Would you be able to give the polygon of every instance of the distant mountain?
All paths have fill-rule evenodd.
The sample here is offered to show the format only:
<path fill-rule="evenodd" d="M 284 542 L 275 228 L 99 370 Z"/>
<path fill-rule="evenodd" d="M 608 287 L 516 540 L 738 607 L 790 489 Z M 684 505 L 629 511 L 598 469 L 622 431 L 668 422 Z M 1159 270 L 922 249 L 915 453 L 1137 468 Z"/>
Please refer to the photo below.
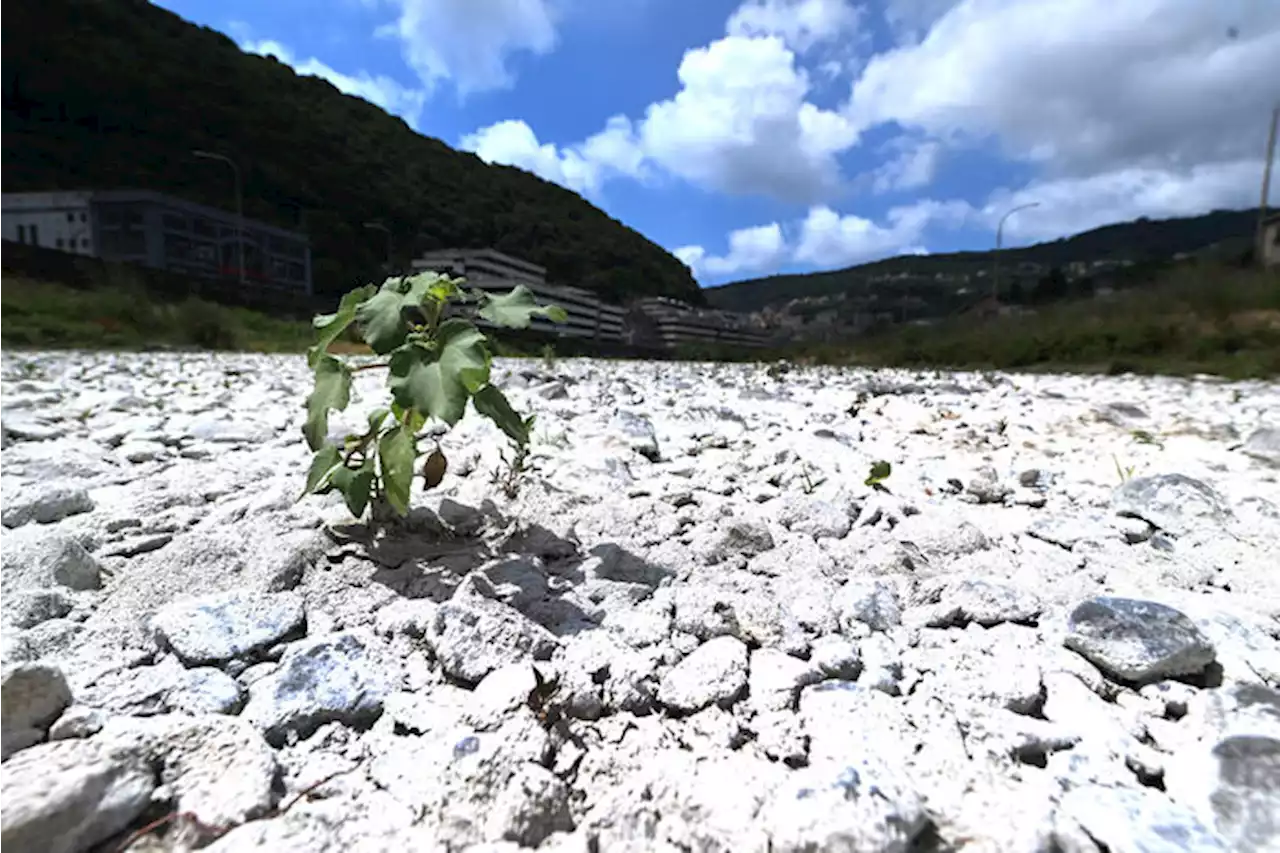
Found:
<path fill-rule="evenodd" d="M 398 262 L 428 249 L 492 247 L 547 267 L 550 282 L 585 287 L 615 301 L 642 295 L 666 295 L 702 305 L 702 295 L 688 268 L 662 248 L 564 188 L 517 169 L 489 164 L 412 130 L 404 122 L 316 77 L 303 77 L 274 59 L 243 53 L 230 38 L 142 0 L 15 0 L 6 4 L 3 34 L 3 173 L 5 191 L 136 188 L 159 190 L 223 208 L 231 207 L 230 177 L 225 167 L 192 158 L 191 149 L 209 149 L 233 157 L 244 175 L 245 215 L 289 228 L 304 222 L 312 238 L 314 275 L 319 292 L 340 293 L 374 277 L 385 256 L 385 236 L 365 229 L 362 223 L 376 219 L 392 228 Z"/>
<path fill-rule="evenodd" d="M 1001 267 L 1012 270 L 1019 264 L 1035 264 L 1045 273 L 1075 263 L 1129 261 L 1137 265 L 1166 259 L 1182 253 L 1197 253 L 1213 247 L 1230 252 L 1246 252 L 1257 221 L 1257 210 L 1218 211 L 1195 217 L 1152 220 L 1147 218 L 1104 226 L 1074 236 L 1001 252 Z M 988 250 L 941 254 L 900 256 L 834 271 L 773 276 L 730 283 L 704 290 L 709 305 L 721 309 L 750 312 L 780 305 L 792 300 L 839 296 L 892 296 L 905 289 L 930 289 L 929 280 L 942 276 L 946 281 L 935 286 L 953 291 L 968 281 L 991 273 L 994 252 Z M 904 275 L 908 278 L 885 281 L 884 277 Z"/>

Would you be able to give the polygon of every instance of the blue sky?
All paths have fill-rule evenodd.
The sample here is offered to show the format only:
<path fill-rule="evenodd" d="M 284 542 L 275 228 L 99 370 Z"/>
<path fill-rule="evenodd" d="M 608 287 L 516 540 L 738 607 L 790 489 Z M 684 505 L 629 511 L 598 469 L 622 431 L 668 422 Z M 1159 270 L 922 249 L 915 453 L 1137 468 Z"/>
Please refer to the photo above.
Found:
<path fill-rule="evenodd" d="M 564 184 L 682 258 L 705 285 L 780 272 L 836 268 L 896 254 L 990 247 L 998 220 L 1012 207 L 1035 203 L 1007 220 L 1006 245 L 1036 242 L 1139 216 L 1176 216 L 1257 204 L 1268 115 L 1280 88 L 1280 2 L 1267 0 L 610 0 L 166 0 L 159 5 L 227 34 L 248 51 L 269 54 L 398 114 L 419 132 Z"/>

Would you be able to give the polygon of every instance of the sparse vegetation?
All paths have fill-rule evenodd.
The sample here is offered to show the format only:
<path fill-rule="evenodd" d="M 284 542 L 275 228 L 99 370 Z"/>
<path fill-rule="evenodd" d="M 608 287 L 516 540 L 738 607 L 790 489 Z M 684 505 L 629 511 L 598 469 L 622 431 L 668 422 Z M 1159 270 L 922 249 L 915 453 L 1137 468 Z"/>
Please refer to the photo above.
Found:
<path fill-rule="evenodd" d="M 900 327 L 840 345 L 798 346 L 792 354 L 797 361 L 878 366 L 937 366 L 959 369 L 1073 370 L 1110 373 L 1218 374 L 1232 379 L 1280 375 L 1280 273 L 1199 264 L 1171 271 L 1164 280 L 1101 299 L 1087 299 L 1048 305 L 1037 311 L 983 320 L 961 317 L 931 326 Z"/>
<path fill-rule="evenodd" d="M 221 305 L 191 296 L 180 300 L 162 300 L 137 284 L 122 280 L 89 290 L 5 275 L 0 295 L 0 308 L 4 316 L 0 339 L 7 348 L 135 350 L 161 346 L 203 349 L 272 352 L 301 352 L 306 348 L 311 331 L 305 322 L 275 318 L 247 309 Z"/>

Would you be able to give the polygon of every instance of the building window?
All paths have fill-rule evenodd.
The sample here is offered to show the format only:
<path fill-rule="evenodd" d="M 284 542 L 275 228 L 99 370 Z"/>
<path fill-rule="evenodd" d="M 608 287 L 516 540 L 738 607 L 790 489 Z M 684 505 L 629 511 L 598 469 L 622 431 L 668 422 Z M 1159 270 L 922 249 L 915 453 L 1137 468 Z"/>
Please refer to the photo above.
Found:
<path fill-rule="evenodd" d="M 19 225 L 17 228 L 17 238 L 19 243 L 25 244 L 26 240 L 26 230 L 25 225 Z"/>
<path fill-rule="evenodd" d="M 63 238 L 60 237 L 55 239 L 55 247 L 62 250 L 64 243 Z"/>
<path fill-rule="evenodd" d="M 80 221 L 83 223 L 87 222 L 88 216 L 87 218 L 87 213 L 81 211 L 80 216 Z"/>
<path fill-rule="evenodd" d="M 30 232 L 30 240 L 33 245 L 39 246 L 40 244 L 38 233 L 38 226 L 34 224 L 29 226 Z"/>
<path fill-rule="evenodd" d="M 174 231 L 187 232 L 190 224 L 185 216 L 167 213 L 163 215 L 163 223 L 165 228 Z"/>
<path fill-rule="evenodd" d="M 74 213 L 70 212 L 68 212 L 66 216 L 67 216 L 67 221 L 70 222 L 74 222 L 75 220 Z"/>
<path fill-rule="evenodd" d="M 81 242 L 81 246 L 86 249 L 88 249 L 90 245 L 90 241 L 89 238 L 82 238 Z"/>

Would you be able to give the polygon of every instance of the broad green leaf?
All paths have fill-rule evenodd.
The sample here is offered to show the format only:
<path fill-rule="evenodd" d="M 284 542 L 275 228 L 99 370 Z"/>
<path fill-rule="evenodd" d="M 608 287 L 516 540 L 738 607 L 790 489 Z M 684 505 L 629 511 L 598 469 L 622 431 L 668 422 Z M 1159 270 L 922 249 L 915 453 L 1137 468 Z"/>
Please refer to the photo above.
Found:
<path fill-rule="evenodd" d="M 316 344 L 308 350 L 308 365 L 313 368 L 321 355 L 327 352 L 328 348 L 345 330 L 355 319 L 358 306 L 375 293 L 373 286 L 367 285 L 345 294 L 342 298 L 337 312 L 329 314 L 317 315 L 313 318 L 313 327 L 319 332 Z"/>
<path fill-rule="evenodd" d="M 354 517 L 359 518 L 367 507 L 375 478 L 375 473 L 371 459 L 365 462 L 359 469 L 351 469 L 344 466 L 331 473 L 330 482 L 343 496 L 347 507 Z"/>
<path fill-rule="evenodd" d="M 568 316 L 562 307 L 551 305 L 543 306 L 536 303 L 532 292 L 524 285 L 519 285 L 509 292 L 499 295 L 488 295 L 478 313 L 483 318 L 497 325 L 512 328 L 527 328 L 535 315 L 541 315 L 555 322 L 565 322 Z"/>
<path fill-rule="evenodd" d="M 392 416 L 397 422 L 405 425 L 411 433 L 415 434 L 421 430 L 426 422 L 426 416 L 414 409 L 407 409 L 398 403 L 393 401 L 391 405 Z"/>
<path fill-rule="evenodd" d="M 383 487 L 388 500 L 399 515 L 404 516 L 408 511 L 410 494 L 414 473 L 413 468 L 416 452 L 414 436 L 401 425 L 389 431 L 381 437 L 379 448 L 379 459 L 381 466 Z"/>
<path fill-rule="evenodd" d="M 315 366 L 315 387 L 307 401 L 308 416 L 303 430 L 310 449 L 316 451 L 324 444 L 328 428 L 328 410 L 344 410 L 349 402 L 351 379 L 350 370 L 343 362 L 329 354 L 321 354 Z"/>
<path fill-rule="evenodd" d="M 341 455 L 337 447 L 332 445 L 325 445 L 316 451 L 309 469 L 304 492 L 301 497 L 314 492 L 325 483 L 335 467 L 341 466 Z"/>
<path fill-rule="evenodd" d="M 385 354 L 397 348 L 403 343 L 408 332 L 408 327 L 402 316 L 403 295 L 393 290 L 382 290 L 360 305 L 357 314 L 357 320 L 361 326 L 362 334 L 365 341 L 375 353 Z"/>
<path fill-rule="evenodd" d="M 452 319 L 442 323 L 437 331 L 436 348 L 432 350 L 417 346 L 405 347 L 391 354 L 389 385 L 396 403 L 403 409 L 412 409 L 453 426 L 464 416 L 467 398 L 489 380 L 489 355 L 484 346 L 485 337 L 467 321 Z"/>
<path fill-rule="evenodd" d="M 489 419 L 508 436 L 519 444 L 527 444 L 529 439 L 529 425 L 511 406 L 500 390 L 491 384 L 485 386 L 474 394 L 473 400 L 476 411 Z"/>
<path fill-rule="evenodd" d="M 428 297 L 437 302 L 443 303 L 460 295 L 461 291 L 459 287 L 460 281 L 446 276 L 440 275 L 428 285 L 427 292 Z"/>
<path fill-rule="evenodd" d="M 386 408 L 378 408 L 371 412 L 368 417 L 369 431 L 370 434 L 376 433 L 380 428 L 382 424 L 391 412 Z"/>
<path fill-rule="evenodd" d="M 405 343 L 409 330 L 406 314 L 410 309 L 418 309 L 427 298 L 428 290 L 435 282 L 436 273 L 425 273 L 411 278 L 401 279 L 395 278 L 387 280 L 376 294 L 360 304 L 356 310 L 356 320 L 360 324 L 365 342 L 378 354 L 386 354 Z"/>

